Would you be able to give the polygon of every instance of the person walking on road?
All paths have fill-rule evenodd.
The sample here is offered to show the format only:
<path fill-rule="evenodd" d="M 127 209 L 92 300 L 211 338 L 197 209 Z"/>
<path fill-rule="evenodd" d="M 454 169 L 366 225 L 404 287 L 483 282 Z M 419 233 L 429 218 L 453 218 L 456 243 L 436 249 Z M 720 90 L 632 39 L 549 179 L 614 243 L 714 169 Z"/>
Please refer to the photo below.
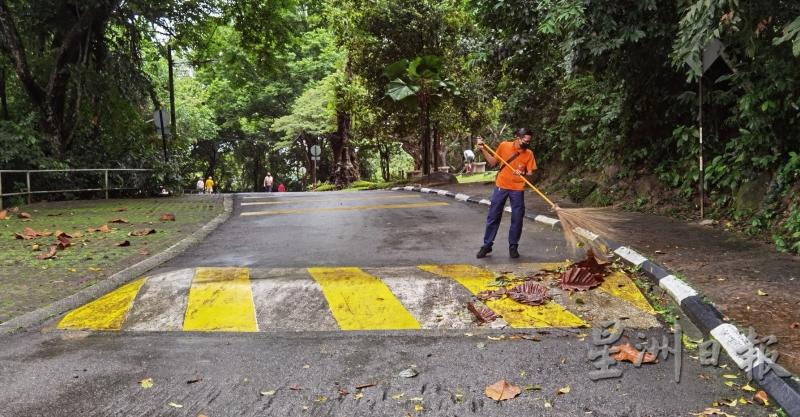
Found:
<path fill-rule="evenodd" d="M 280 183 L 278 186 L 278 187 L 277 191 L 280 192 L 286 192 L 285 187 L 283 183 Z"/>
<path fill-rule="evenodd" d="M 274 180 L 270 172 L 268 172 L 265 177 L 263 181 L 263 185 L 265 192 L 272 192 L 273 182 Z"/>
<path fill-rule="evenodd" d="M 209 176 L 207 180 L 205 182 L 205 190 L 207 194 L 212 194 L 213 192 L 214 182 L 212 176 Z"/>
<path fill-rule="evenodd" d="M 465 171 L 468 175 L 473 173 L 473 163 L 475 158 L 475 154 L 474 153 L 471 149 L 468 149 L 464 151 L 465 166 Z"/>
<path fill-rule="evenodd" d="M 204 182 L 202 178 L 198 178 L 196 185 L 196 190 L 198 194 L 202 194 L 204 192 L 205 188 Z"/>
<path fill-rule="evenodd" d="M 483 258 L 492 251 L 493 243 L 500 225 L 503 211 L 507 199 L 510 199 L 511 209 L 511 223 L 508 234 L 509 256 L 514 259 L 519 257 L 518 246 L 522 231 L 525 208 L 524 201 L 524 189 L 525 185 L 522 176 L 529 175 L 537 168 L 534 154 L 529 148 L 532 137 L 531 131 L 526 128 L 522 128 L 517 131 L 514 141 L 510 142 L 501 142 L 496 149 L 496 154 L 510 165 L 513 170 L 494 157 L 484 146 L 483 137 L 477 137 L 477 146 L 481 151 L 487 163 L 491 166 L 502 164 L 496 178 L 495 185 L 491 198 L 491 204 L 487 218 L 483 244 L 477 254 L 477 258 Z"/>

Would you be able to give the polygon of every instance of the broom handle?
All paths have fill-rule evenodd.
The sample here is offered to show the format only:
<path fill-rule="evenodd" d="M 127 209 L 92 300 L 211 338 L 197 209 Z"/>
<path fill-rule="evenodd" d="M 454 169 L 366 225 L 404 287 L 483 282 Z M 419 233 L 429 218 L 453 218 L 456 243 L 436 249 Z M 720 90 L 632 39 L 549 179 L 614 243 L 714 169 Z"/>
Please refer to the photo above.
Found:
<path fill-rule="evenodd" d="M 524 182 L 530 187 L 540 196 L 548 203 L 550 204 L 553 209 L 558 209 L 557 205 L 554 203 L 544 194 L 536 187 L 531 183 L 523 176 L 521 176 Z M 515 170 L 514 168 L 494 151 L 491 147 L 484 143 L 483 145 L 485 149 L 487 149 L 494 157 L 500 161 L 506 166 L 513 171 Z"/>

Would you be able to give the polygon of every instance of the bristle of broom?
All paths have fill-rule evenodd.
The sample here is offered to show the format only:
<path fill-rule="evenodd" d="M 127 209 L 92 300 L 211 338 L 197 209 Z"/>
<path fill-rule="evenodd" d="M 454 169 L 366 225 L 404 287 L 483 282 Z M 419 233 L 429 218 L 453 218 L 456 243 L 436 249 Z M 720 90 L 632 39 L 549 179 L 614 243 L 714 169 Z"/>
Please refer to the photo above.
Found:
<path fill-rule="evenodd" d="M 577 251 L 580 243 L 584 244 L 593 249 L 596 254 L 603 256 L 607 251 L 603 244 L 604 239 L 613 239 L 616 234 L 613 224 L 619 220 L 618 216 L 606 209 L 598 208 L 559 208 L 555 210 L 561 225 L 565 239 L 572 250 Z M 588 239 L 586 231 L 590 235 L 597 235 L 597 239 Z"/>

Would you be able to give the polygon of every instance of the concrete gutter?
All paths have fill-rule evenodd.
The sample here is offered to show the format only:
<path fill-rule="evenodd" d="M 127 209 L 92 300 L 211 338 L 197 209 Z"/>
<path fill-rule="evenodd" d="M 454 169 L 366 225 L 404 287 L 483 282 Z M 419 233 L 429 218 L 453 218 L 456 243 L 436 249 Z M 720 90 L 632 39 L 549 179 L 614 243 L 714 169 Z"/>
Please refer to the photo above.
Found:
<path fill-rule="evenodd" d="M 718 309 L 689 285 L 677 277 L 675 273 L 648 259 L 631 248 L 603 239 L 603 243 L 627 264 L 639 268 L 652 282 L 665 290 L 680 307 L 684 313 L 703 334 L 714 338 L 742 371 L 750 367 L 755 382 L 791 417 L 800 417 L 800 386 L 790 377 L 779 377 L 772 369 L 776 368 L 783 369 L 760 351 L 756 347 L 737 327 L 727 321 Z M 414 191 L 451 197 L 464 202 L 490 206 L 491 202 L 485 199 L 435 189 L 407 186 L 390 188 L 394 191 Z M 561 227 L 560 220 L 546 216 L 525 212 L 525 218 L 554 227 Z M 582 229 L 575 232 L 591 242 L 603 238 L 590 231 Z M 510 207 L 506 207 L 505 211 L 510 211 Z"/>
<path fill-rule="evenodd" d="M 210 233 L 229 218 L 233 209 L 233 194 L 223 194 L 223 203 L 224 211 L 198 230 L 159 253 L 154 255 L 112 275 L 105 279 L 72 295 L 49 305 L 27 313 L 0 324 L 0 335 L 13 333 L 19 331 L 25 331 L 43 322 L 87 303 L 134 279 L 139 278 L 144 273 L 175 257 L 189 248 L 199 243 Z"/>

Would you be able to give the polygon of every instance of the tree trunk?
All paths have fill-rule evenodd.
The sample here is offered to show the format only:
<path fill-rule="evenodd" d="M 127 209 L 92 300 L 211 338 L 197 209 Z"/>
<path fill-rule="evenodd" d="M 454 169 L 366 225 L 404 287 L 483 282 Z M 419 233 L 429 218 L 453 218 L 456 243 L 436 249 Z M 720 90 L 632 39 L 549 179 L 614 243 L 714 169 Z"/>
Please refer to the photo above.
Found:
<path fill-rule="evenodd" d="M 337 131 L 333 136 L 332 141 L 332 145 L 334 156 L 334 162 L 333 183 L 338 188 L 345 188 L 358 178 L 358 173 L 355 169 L 350 157 L 349 150 L 349 135 L 352 123 L 350 114 L 344 109 L 337 109 Z M 348 54 L 345 70 L 348 82 L 352 82 L 353 78 L 352 63 L 351 58 Z"/>
<path fill-rule="evenodd" d="M 7 101 L 6 80 L 6 71 L 3 67 L 0 71 L 0 104 L 2 107 L 2 120 L 10 120 L 10 115 L 8 109 Z"/>
<path fill-rule="evenodd" d="M 424 175 L 428 175 L 431 173 L 430 166 L 430 151 L 431 145 L 430 140 L 431 136 L 430 119 L 430 114 L 429 109 L 426 103 L 423 108 L 423 123 L 422 152 L 422 167 Z"/>
<path fill-rule="evenodd" d="M 434 171 L 438 171 L 439 167 L 442 166 L 441 162 L 440 148 L 441 150 L 440 136 L 439 134 L 438 123 L 435 123 L 433 127 L 433 147 L 434 167 Z"/>
<path fill-rule="evenodd" d="M 253 173 L 252 171 L 253 179 L 253 192 L 259 192 L 262 184 L 261 179 L 261 156 L 260 147 L 257 142 L 253 142 Z"/>

